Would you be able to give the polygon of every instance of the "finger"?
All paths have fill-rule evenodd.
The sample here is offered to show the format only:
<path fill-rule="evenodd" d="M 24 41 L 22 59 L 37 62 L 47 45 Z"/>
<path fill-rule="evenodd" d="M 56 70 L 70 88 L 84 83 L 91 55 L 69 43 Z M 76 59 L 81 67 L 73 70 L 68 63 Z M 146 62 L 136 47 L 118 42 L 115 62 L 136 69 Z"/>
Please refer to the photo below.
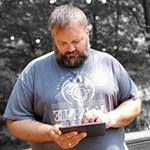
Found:
<path fill-rule="evenodd" d="M 56 132 L 52 130 L 51 132 L 50 130 L 49 136 L 51 137 L 52 141 L 57 141 L 57 140 L 59 137 L 58 133 L 57 135 Z"/>
<path fill-rule="evenodd" d="M 82 118 L 81 123 L 86 124 L 84 123 L 89 123 L 89 119 L 87 115 L 84 115 Z"/>
<path fill-rule="evenodd" d="M 81 122 L 83 124 L 89 123 L 89 121 L 86 117 L 86 119 L 83 118 Z"/>
<path fill-rule="evenodd" d="M 72 141 L 74 141 L 76 136 L 77 136 L 78 132 L 68 132 L 70 133 L 61 134 L 63 135 L 59 136 L 59 138 L 57 138 L 55 142 L 59 145 L 64 148 L 69 148 L 74 147 L 74 144 L 71 143 L 75 143 Z"/>
<path fill-rule="evenodd" d="M 83 138 L 87 136 L 87 134 L 85 132 L 81 133 L 73 132 L 69 132 L 71 133 L 67 133 L 60 136 L 56 141 L 57 144 L 66 149 L 75 147 Z"/>
<path fill-rule="evenodd" d="M 55 134 L 59 136 L 62 134 L 60 130 L 59 129 L 54 127 L 52 131 L 52 134 Z"/>
<path fill-rule="evenodd" d="M 82 119 L 82 123 L 89 123 L 96 122 L 96 121 L 98 117 L 96 116 L 87 116 L 89 117 L 85 117 Z"/>
<path fill-rule="evenodd" d="M 72 146 L 76 146 L 79 142 L 87 136 L 87 133 L 85 132 L 81 132 L 83 133 L 79 133 L 78 135 L 71 139 L 72 140 L 68 142 L 71 143 Z"/>
<path fill-rule="evenodd" d="M 95 111 L 91 112 L 93 111 L 88 111 L 90 112 L 86 112 L 83 116 L 82 119 L 82 123 L 89 123 L 94 122 L 97 116 L 97 115 L 94 114 L 96 113 L 92 113 Z"/>
<path fill-rule="evenodd" d="M 74 131 L 73 132 L 69 132 L 61 135 L 61 138 L 62 136 L 64 140 L 68 140 L 69 138 L 69 140 L 78 134 L 78 132 Z"/>
<path fill-rule="evenodd" d="M 96 121 L 98 117 L 94 116 L 91 116 L 89 119 L 89 123 L 91 123 L 96 122 Z"/>
<path fill-rule="evenodd" d="M 59 130 L 59 126 L 57 125 L 53 125 L 55 126 L 52 126 L 50 132 L 49 133 L 50 137 L 54 140 L 52 141 L 57 141 L 57 140 L 60 136 L 61 135 L 61 131 Z"/>
<path fill-rule="evenodd" d="M 95 117 L 94 123 L 95 122 L 99 123 L 102 122 L 101 118 L 99 117 Z"/>
<path fill-rule="evenodd" d="M 59 124 L 57 124 L 53 126 L 54 132 L 59 135 L 63 135 L 62 134 L 59 128 L 62 126 Z"/>
<path fill-rule="evenodd" d="M 78 137 L 79 141 L 85 138 L 86 136 L 87 138 L 87 133 L 86 132 L 82 132 L 78 134 Z"/>

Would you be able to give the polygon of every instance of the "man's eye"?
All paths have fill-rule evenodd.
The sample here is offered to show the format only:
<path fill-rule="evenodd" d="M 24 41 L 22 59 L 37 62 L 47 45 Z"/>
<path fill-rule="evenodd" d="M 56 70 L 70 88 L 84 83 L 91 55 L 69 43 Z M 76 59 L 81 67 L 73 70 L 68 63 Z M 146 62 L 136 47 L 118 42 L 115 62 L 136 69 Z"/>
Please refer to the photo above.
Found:
<path fill-rule="evenodd" d="M 80 42 L 80 40 L 76 40 L 78 41 L 73 41 L 74 44 L 76 44 Z"/>
<path fill-rule="evenodd" d="M 62 46 L 66 44 L 65 42 L 61 42 L 61 43 L 58 44 L 61 45 L 62 45 Z"/>

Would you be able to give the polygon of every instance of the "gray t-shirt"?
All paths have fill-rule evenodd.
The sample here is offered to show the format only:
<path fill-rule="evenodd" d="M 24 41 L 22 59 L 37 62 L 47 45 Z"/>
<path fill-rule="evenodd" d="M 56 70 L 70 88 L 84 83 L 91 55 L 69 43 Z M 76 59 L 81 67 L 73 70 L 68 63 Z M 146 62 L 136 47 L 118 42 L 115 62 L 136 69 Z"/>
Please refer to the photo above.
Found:
<path fill-rule="evenodd" d="M 107 112 L 115 109 L 118 105 L 127 100 L 135 100 L 138 96 L 138 91 L 135 85 L 125 70 L 119 62 L 114 58 L 110 55 L 106 53 L 96 51 L 91 49 L 89 55 L 89 56 L 86 60 L 80 67 L 72 69 L 61 66 L 56 63 L 54 52 L 51 52 L 45 55 L 34 60 L 30 63 L 27 66 L 20 75 L 13 89 L 8 102 L 4 115 L 3 117 L 17 120 L 28 119 L 30 118 L 35 119 L 41 122 L 54 125 L 54 124 L 71 125 L 79 124 L 82 117 L 83 113 L 91 109 L 95 109 Z M 124 150 L 124 131 L 123 127 L 118 129 L 108 129 L 104 136 L 93 137 L 89 137 L 81 141 L 73 150 Z M 59 146 L 52 142 L 50 143 L 46 143 L 32 144 L 33 150 L 62 150 Z"/>

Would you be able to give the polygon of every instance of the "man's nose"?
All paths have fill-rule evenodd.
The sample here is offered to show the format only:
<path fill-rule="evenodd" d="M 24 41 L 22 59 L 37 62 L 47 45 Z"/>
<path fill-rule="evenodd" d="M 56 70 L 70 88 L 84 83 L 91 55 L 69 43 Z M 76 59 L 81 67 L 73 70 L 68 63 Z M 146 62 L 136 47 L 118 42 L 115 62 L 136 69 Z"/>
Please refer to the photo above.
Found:
<path fill-rule="evenodd" d="M 73 44 L 69 44 L 68 47 L 68 51 L 71 52 L 72 52 L 76 49 L 74 45 Z"/>

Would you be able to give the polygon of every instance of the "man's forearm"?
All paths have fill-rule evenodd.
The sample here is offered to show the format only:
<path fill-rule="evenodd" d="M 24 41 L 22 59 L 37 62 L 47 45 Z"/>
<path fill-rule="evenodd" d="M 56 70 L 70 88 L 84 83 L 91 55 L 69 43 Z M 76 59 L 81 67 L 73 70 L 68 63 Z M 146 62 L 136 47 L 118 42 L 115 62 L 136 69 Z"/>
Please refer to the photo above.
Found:
<path fill-rule="evenodd" d="M 50 134 L 52 131 L 52 126 L 42 123 L 38 122 L 34 120 L 29 119 L 25 120 L 20 120 L 16 121 L 10 120 L 8 118 L 7 123 L 7 125 L 9 130 L 11 134 L 18 138 L 19 138 L 23 140 L 37 143 L 42 142 L 48 142 L 52 141 L 52 139 L 50 135 Z"/>
<path fill-rule="evenodd" d="M 119 107 L 112 111 L 107 113 L 107 117 L 109 118 L 108 121 L 109 119 L 108 123 L 109 121 L 108 125 L 108 129 L 110 127 L 116 128 L 123 127 L 129 124 L 140 114 L 141 108 L 141 102 L 139 98 L 138 100 L 134 101 L 128 100 L 130 101 L 126 101 L 121 104 L 120 105 Z"/>

